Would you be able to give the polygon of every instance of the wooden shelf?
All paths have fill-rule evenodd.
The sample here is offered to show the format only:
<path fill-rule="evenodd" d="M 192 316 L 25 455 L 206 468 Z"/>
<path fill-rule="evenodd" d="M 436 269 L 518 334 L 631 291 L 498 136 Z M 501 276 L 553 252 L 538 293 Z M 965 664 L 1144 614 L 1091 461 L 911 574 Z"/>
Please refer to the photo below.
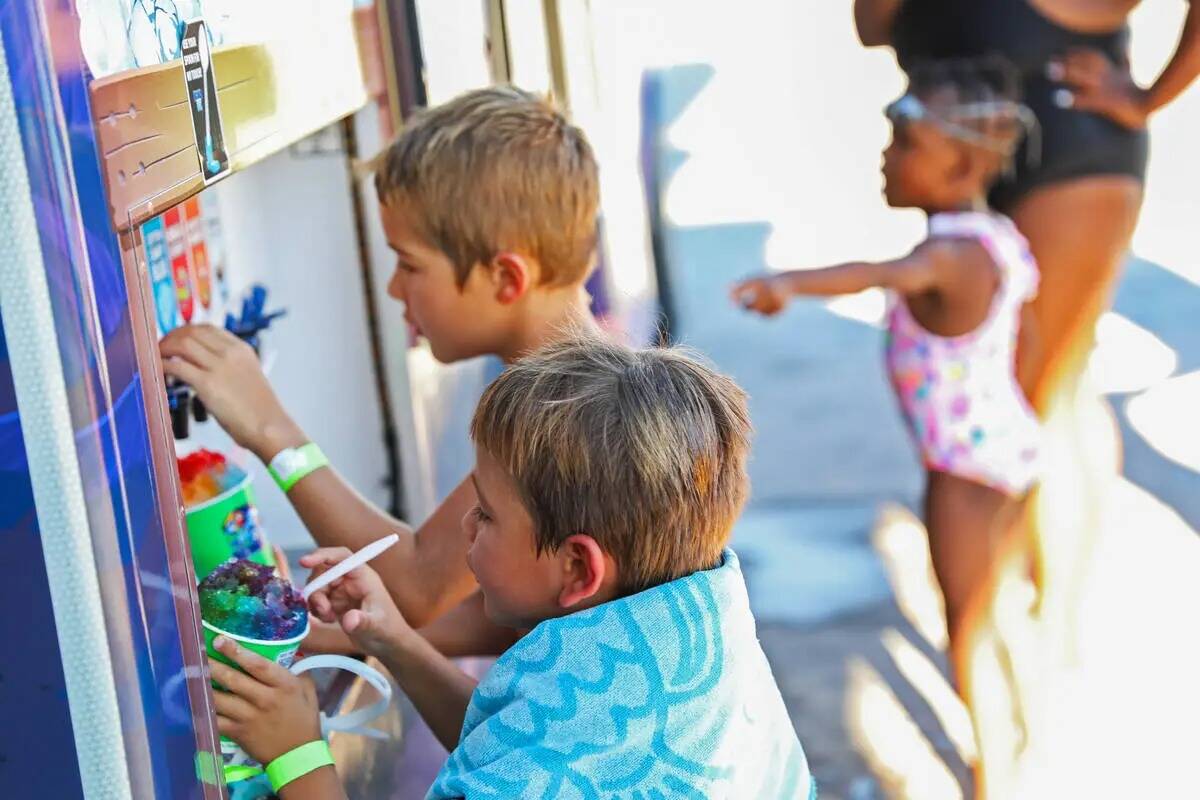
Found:
<path fill-rule="evenodd" d="M 367 100 L 354 22 L 350 12 L 293 22 L 270 41 L 216 48 L 212 53 L 230 172 L 237 172 L 359 109 Z M 122 234 L 205 188 L 188 103 L 182 59 L 165 64 L 132 70 L 96 80 L 90 85 L 91 105 L 114 228 Z"/>

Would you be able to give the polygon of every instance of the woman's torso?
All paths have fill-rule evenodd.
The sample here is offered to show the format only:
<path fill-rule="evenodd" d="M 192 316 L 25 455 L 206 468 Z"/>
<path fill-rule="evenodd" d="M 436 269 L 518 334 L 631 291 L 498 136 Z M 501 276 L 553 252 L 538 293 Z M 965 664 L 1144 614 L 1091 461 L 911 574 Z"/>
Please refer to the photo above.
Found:
<path fill-rule="evenodd" d="M 991 200 L 1005 212 L 1027 190 L 1042 183 L 1095 174 L 1117 173 L 1143 177 L 1147 146 L 1145 132 L 1128 130 L 1107 118 L 1062 107 L 1055 99 L 1062 86 L 1046 77 L 1046 64 L 1078 47 L 1098 50 L 1124 69 L 1128 69 L 1129 32 L 1120 12 L 1137 4 L 1125 2 L 1103 4 L 1109 11 L 1104 14 L 1099 1 L 1033 5 L 1027 0 L 905 0 L 893 26 L 893 44 L 902 67 L 908 68 L 922 59 L 977 58 L 999 54 L 1012 63 L 1019 73 L 1025 102 L 1040 121 L 1040 143 L 1031 160 L 1026 148 L 1016 156 L 1015 175 L 1000 183 Z M 1097 26 L 1087 26 L 1091 33 L 1067 26 L 1063 19 L 1083 24 L 1085 4 L 1097 7 Z M 1098 25 L 1104 22 L 1116 24 L 1105 31 Z"/>
<path fill-rule="evenodd" d="M 1047 16 L 1058 9 L 1036 6 L 1027 0 L 905 0 L 893 27 L 893 42 L 902 62 L 912 58 L 966 58 L 998 53 L 1007 57 L 1025 75 L 1043 70 L 1047 61 L 1071 47 L 1089 47 L 1101 50 L 1116 60 L 1123 60 L 1127 54 L 1128 28 L 1116 14 L 1104 15 L 1108 21 L 1117 23 L 1106 29 L 1103 22 L 1083 29 L 1065 20 L 1083 19 L 1079 14 Z"/>

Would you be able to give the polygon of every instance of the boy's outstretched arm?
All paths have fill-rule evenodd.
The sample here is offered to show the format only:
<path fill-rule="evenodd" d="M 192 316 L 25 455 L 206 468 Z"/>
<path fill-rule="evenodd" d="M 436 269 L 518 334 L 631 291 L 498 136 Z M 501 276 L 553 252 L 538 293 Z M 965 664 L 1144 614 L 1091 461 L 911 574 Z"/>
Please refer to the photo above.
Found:
<path fill-rule="evenodd" d="M 459 742 L 467 709 L 478 681 L 465 673 L 420 635 L 410 630 L 409 634 L 394 640 L 375 654 L 397 681 L 439 741 L 447 750 L 453 751 Z"/>
<path fill-rule="evenodd" d="M 956 257 L 954 251 L 959 245 L 951 240 L 930 240 L 920 245 L 908 255 L 896 260 L 875 263 L 867 262 L 854 262 L 821 269 L 791 271 L 747 280 L 735 285 L 732 291 L 733 300 L 748 309 L 766 315 L 772 315 L 781 311 L 792 297 L 800 295 L 819 296 L 834 296 L 854 293 L 873 287 L 889 288 L 905 295 L 918 294 L 939 287 Z"/>
<path fill-rule="evenodd" d="M 400 534 L 400 542 L 372 561 L 397 605 L 414 626 L 426 625 L 454 607 L 471 593 L 477 584 L 465 563 L 469 541 L 462 531 L 461 520 L 476 504 L 475 491 L 469 480 L 455 488 L 416 532 L 379 509 L 360 495 L 332 468 L 324 468 L 311 474 L 296 484 L 287 495 L 316 542 L 323 546 L 344 547 L 355 550 L 393 532 Z"/>
<path fill-rule="evenodd" d="M 343 546 L 354 550 L 396 531 L 402 540 L 376 561 L 398 606 L 415 625 L 424 625 L 466 597 L 475 585 L 464 560 L 468 544 L 459 523 L 476 501 L 469 480 L 453 491 L 424 525 L 416 532 L 360 496 L 331 466 L 311 473 L 294 485 L 287 495 L 314 539 L 321 546 Z M 233 439 L 266 463 L 281 450 L 306 444 L 308 437 L 288 415 L 263 374 L 256 355 L 248 345 L 222 328 L 197 324 L 173 330 L 159 343 L 166 373 L 189 383 Z"/>
<path fill-rule="evenodd" d="M 450 751 L 457 746 L 468 706 L 476 685 L 475 679 L 460 670 L 410 626 L 396 607 L 377 573 L 369 567 L 359 567 L 310 597 L 310 612 L 325 622 L 339 621 L 346 633 L 364 652 L 377 658 L 386 666 L 441 743 Z M 318 550 L 302 558 L 301 563 L 312 568 L 315 577 L 351 555 L 345 548 L 327 548 Z"/>

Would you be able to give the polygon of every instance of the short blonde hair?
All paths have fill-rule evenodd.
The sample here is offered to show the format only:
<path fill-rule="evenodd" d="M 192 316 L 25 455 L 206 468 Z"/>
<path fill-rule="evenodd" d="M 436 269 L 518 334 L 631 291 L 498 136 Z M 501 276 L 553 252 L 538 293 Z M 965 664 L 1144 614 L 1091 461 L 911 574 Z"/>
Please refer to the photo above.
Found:
<path fill-rule="evenodd" d="M 596 219 L 599 203 L 598 168 L 588 139 L 545 99 L 510 86 L 496 86 L 468 92 L 444 104 L 417 112 L 395 141 L 374 161 L 376 190 L 381 204 L 400 203 L 410 213 L 420 235 L 447 255 L 454 265 L 460 286 L 476 263 L 488 263 L 495 255 L 508 249 L 535 258 L 541 268 L 540 285 L 567 286 L 584 282 L 590 270 L 596 247 Z"/>
<path fill-rule="evenodd" d="M 676 348 L 638 350 L 592 338 L 578 338 L 542 349 L 510 366 L 485 392 L 471 422 L 471 435 L 476 444 L 500 462 L 512 477 L 533 520 L 538 553 L 555 550 L 572 534 L 588 533 L 618 562 L 623 592 L 634 592 L 716 565 L 748 493 L 746 463 L 751 429 L 744 392 L 733 382 Z"/>

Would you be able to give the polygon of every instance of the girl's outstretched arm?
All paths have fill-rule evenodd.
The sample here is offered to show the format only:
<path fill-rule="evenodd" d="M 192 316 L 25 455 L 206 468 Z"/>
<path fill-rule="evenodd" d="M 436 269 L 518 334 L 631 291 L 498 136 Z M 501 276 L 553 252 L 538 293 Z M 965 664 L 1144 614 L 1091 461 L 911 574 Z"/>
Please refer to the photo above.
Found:
<path fill-rule="evenodd" d="M 791 271 L 747 280 L 735 285 L 732 291 L 734 301 L 748 310 L 769 316 L 780 312 L 795 295 L 832 296 L 855 293 L 871 287 L 889 288 L 905 295 L 917 294 L 940 288 L 957 262 L 959 243 L 953 240 L 929 240 L 916 248 L 912 253 L 899 259 L 883 262 L 854 262 L 821 269 Z"/>

